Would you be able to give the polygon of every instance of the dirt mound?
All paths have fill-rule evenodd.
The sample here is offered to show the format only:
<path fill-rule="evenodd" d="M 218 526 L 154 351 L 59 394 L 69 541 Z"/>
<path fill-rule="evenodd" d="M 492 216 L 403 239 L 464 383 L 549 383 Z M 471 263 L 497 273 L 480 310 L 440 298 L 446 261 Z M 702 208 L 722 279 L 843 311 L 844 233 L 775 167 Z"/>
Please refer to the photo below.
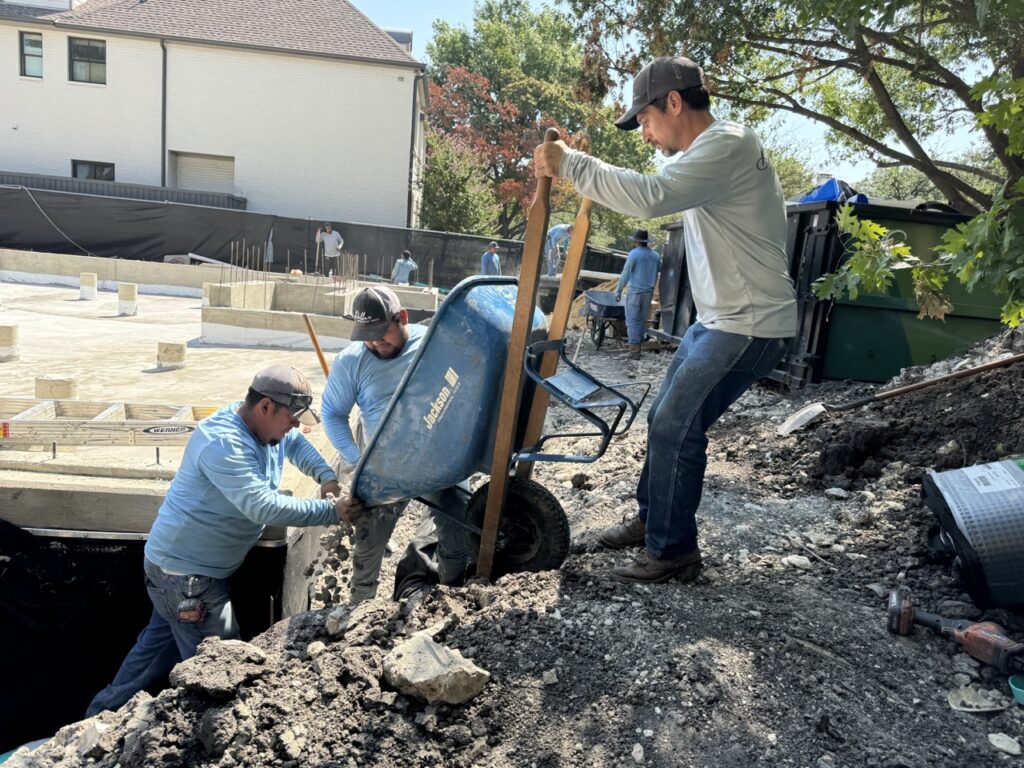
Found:
<path fill-rule="evenodd" d="M 511 575 L 492 585 L 437 590 L 398 606 L 382 599 L 351 612 L 331 606 L 283 621 L 245 647 L 208 641 L 195 661 L 176 667 L 171 687 L 152 700 L 142 695 L 119 711 L 77 724 L 19 763 L 39 767 L 82 765 L 135 767 L 163 765 L 219 766 L 535 766 L 542 768 L 597 766 L 780 766 L 908 768 L 1009 765 L 1013 743 L 1024 743 L 1024 710 L 1007 699 L 1006 679 L 963 653 L 954 643 L 919 630 L 907 638 L 894 638 L 884 628 L 887 591 L 907 585 L 921 607 L 948 615 L 996 620 L 1013 633 L 1024 633 L 1024 620 L 1004 611 L 979 612 L 961 590 L 948 564 L 930 556 L 925 539 L 932 515 L 920 506 L 917 477 L 936 462 L 986 460 L 1011 449 L 1020 415 L 1019 371 L 1003 371 L 819 424 L 812 432 L 779 438 L 775 428 L 804 401 L 856 399 L 872 387 L 831 383 L 793 398 L 759 387 L 744 396 L 710 435 L 707 481 L 699 518 L 705 573 L 692 585 L 623 586 L 608 579 L 609 570 L 633 553 L 604 551 L 596 543 L 599 530 L 634 510 L 633 491 L 646 446 L 643 418 L 596 465 L 538 465 L 534 477 L 557 495 L 571 521 L 574 551 L 559 572 Z M 422 629 L 492 674 L 482 693 L 466 704 L 432 706 L 389 688 L 380 675 L 384 655 Z M 637 364 L 626 360 L 624 344 L 610 339 L 597 354 L 584 342 L 582 364 L 608 381 L 660 379 L 670 356 L 646 353 Z M 346 599 L 345 562 L 327 552 L 318 567 L 318 596 L 327 602 Z M 979 716 L 952 710 L 946 696 L 964 686 L 990 694 L 1006 708 Z M 564 429 L 570 418 L 556 409 L 549 424 Z M 402 521 L 407 536 L 416 515 Z"/>

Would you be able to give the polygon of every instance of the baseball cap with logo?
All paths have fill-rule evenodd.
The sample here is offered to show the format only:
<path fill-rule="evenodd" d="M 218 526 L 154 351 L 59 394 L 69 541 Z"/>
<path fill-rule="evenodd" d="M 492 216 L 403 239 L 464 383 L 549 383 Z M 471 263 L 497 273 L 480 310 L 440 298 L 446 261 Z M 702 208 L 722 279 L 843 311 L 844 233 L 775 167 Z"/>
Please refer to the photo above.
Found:
<path fill-rule="evenodd" d="M 703 70 L 690 59 L 683 57 L 660 57 L 653 60 L 636 75 L 633 82 L 633 103 L 629 110 L 614 123 L 617 127 L 624 130 L 635 130 L 638 126 L 637 115 L 654 101 L 676 90 L 680 91 L 703 85 Z"/>
<path fill-rule="evenodd" d="M 305 425 L 314 426 L 320 422 L 319 416 L 311 407 L 313 397 L 309 381 L 299 370 L 286 365 L 273 365 L 258 372 L 250 385 L 251 389 L 275 402 L 288 408 L 291 415 Z"/>
<path fill-rule="evenodd" d="M 345 315 L 346 318 L 354 321 L 355 325 L 350 339 L 358 341 L 373 341 L 383 338 L 393 319 L 401 311 L 401 304 L 396 294 L 388 288 L 381 286 L 372 286 L 362 290 L 354 297 L 351 315 Z"/>

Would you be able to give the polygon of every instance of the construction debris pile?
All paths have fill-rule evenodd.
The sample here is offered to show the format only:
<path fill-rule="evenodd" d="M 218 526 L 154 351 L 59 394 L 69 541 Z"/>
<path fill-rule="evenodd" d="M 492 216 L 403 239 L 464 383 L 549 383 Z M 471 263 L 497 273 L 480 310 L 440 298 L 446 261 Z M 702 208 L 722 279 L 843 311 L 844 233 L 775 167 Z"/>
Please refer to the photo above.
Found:
<path fill-rule="evenodd" d="M 609 569 L 632 554 L 599 549 L 596 532 L 633 509 L 632 494 L 645 449 L 643 420 L 594 466 L 539 465 L 535 477 L 559 497 L 571 520 L 575 548 L 561 571 L 507 576 L 493 585 L 436 589 L 401 604 L 390 603 L 390 576 L 401 550 L 388 557 L 380 597 L 353 610 L 347 608 L 346 559 L 336 534 L 328 535 L 316 571 L 316 593 L 326 607 L 281 622 L 250 643 L 206 641 L 195 659 L 176 667 L 170 687 L 154 698 L 142 693 L 120 711 L 69 726 L 47 745 L 13 760 L 16 766 L 460 766 L 792 766 L 906 768 L 1010 765 L 1024 743 L 1024 710 L 1010 699 L 1005 678 L 944 639 L 919 631 L 904 639 L 886 631 L 886 597 L 895 586 L 909 587 L 922 608 L 955 617 L 992 619 L 1020 638 L 1024 620 L 1005 611 L 980 612 L 960 589 L 948 563 L 931 557 L 926 542 L 932 514 L 919 503 L 919 478 L 927 467 L 968 464 L 1019 450 L 1024 400 L 1019 366 L 822 420 L 806 432 L 779 438 L 774 430 L 805 401 L 855 399 L 873 388 L 834 382 L 794 397 L 755 387 L 712 431 L 707 482 L 699 520 L 706 570 L 694 585 L 623 586 L 608 579 Z M 586 367 L 609 379 L 659 379 L 670 356 L 646 353 L 637 365 L 627 364 L 623 345 L 613 341 L 596 354 L 583 344 Z M 415 664 L 399 682 L 394 664 L 418 655 L 447 678 L 416 690 L 407 679 L 420 677 Z M 991 341 L 967 357 L 972 365 L 1024 347 L 1024 336 L 1014 331 Z M 831 446 L 857 444 L 865 423 L 882 422 L 868 450 L 821 463 Z M 410 508 L 396 535 L 403 543 L 418 515 Z M 947 372 L 919 369 L 900 382 Z"/>

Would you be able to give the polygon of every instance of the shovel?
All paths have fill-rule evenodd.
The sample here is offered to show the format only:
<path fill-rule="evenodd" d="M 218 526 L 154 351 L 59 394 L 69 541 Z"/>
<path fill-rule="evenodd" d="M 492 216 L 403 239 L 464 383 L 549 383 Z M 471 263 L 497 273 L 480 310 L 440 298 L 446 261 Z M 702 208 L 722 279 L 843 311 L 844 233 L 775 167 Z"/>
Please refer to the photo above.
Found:
<path fill-rule="evenodd" d="M 1007 366 L 1024 361 L 1024 354 L 1018 354 L 1006 358 L 932 379 L 874 394 L 848 403 L 836 405 L 820 402 L 807 405 L 787 418 L 777 430 L 778 434 L 784 436 L 802 428 L 815 420 L 823 413 L 851 410 L 862 406 L 896 397 L 944 382 L 967 377 L 983 372 Z"/>

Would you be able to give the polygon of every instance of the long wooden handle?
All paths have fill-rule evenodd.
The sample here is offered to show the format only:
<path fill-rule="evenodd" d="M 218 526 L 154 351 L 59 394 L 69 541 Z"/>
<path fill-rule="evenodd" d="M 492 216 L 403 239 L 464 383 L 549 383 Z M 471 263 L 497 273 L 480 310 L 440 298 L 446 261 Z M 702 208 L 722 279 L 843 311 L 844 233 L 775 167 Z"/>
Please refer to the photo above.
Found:
<path fill-rule="evenodd" d="M 574 223 L 574 228 L 566 258 L 554 308 L 550 318 L 548 340 L 556 340 L 564 338 L 588 237 L 591 220 L 592 200 L 584 197 Z M 548 408 L 549 394 L 538 387 L 534 392 L 532 405 L 523 442 L 523 446 L 532 446 L 540 439 Z M 550 351 L 544 355 L 538 371 L 543 379 L 555 374 L 559 359 L 558 351 Z M 521 462 L 516 469 L 516 477 L 531 478 L 533 469 L 533 462 Z"/>
<path fill-rule="evenodd" d="M 512 328 L 510 332 L 491 467 L 477 566 L 477 577 L 490 580 L 501 513 L 504 506 L 509 478 L 509 471 L 519 413 L 524 375 L 524 354 L 532 326 L 544 244 L 549 218 L 551 177 L 538 177 L 535 197 L 529 209 Z M 558 130 L 549 127 L 545 134 L 545 143 L 559 140 Z"/>
<path fill-rule="evenodd" d="M 995 361 L 949 374 L 936 378 L 875 394 L 853 402 L 834 407 L 830 410 L 847 410 L 871 403 L 896 397 L 941 383 L 1008 366 L 1020 362 L 1024 362 L 1024 354 L 1019 354 L 1004 359 Z"/>
<path fill-rule="evenodd" d="M 325 378 L 329 377 L 329 367 L 322 350 L 310 319 L 306 313 L 302 315 L 304 321 L 314 350 L 317 356 Z"/>

